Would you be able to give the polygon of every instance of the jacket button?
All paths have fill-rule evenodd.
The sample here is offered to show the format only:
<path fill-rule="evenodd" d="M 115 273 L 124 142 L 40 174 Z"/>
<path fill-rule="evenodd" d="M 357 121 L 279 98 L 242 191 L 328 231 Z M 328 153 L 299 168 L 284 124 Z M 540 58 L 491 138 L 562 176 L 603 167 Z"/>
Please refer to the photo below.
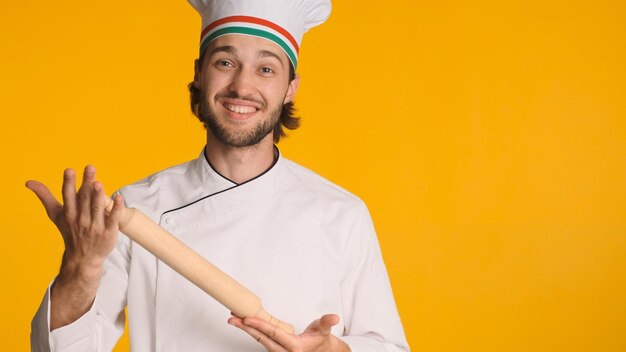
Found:
<path fill-rule="evenodd" d="M 170 218 L 172 217 L 168 217 L 165 219 L 165 223 L 169 225 L 173 224 L 174 223 L 174 219 Z"/>

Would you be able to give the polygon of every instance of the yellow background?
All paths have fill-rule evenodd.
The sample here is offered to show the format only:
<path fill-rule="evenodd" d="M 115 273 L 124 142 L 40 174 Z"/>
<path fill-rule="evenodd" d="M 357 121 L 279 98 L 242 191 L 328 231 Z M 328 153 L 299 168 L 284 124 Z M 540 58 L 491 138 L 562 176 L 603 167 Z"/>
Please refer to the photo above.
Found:
<path fill-rule="evenodd" d="M 406 333 L 413 351 L 626 351 L 626 3 L 622 1 L 342 1 L 336 1 L 330 21 L 306 35 L 300 55 L 301 86 L 296 101 L 304 125 L 279 145 L 284 155 L 310 168 L 365 199 L 373 215 Z M 63 168 L 95 164 L 109 192 L 163 168 L 196 157 L 203 145 L 204 131 L 189 111 L 186 84 L 191 80 L 200 27 L 199 18 L 185 1 L 112 0 L 104 1 L 2 1 L 0 8 L 0 100 L 3 203 L 2 210 L 0 351 L 27 351 L 30 320 L 59 264 L 63 243 L 35 197 L 22 184 L 31 177 L 49 184 L 59 195 Z"/>

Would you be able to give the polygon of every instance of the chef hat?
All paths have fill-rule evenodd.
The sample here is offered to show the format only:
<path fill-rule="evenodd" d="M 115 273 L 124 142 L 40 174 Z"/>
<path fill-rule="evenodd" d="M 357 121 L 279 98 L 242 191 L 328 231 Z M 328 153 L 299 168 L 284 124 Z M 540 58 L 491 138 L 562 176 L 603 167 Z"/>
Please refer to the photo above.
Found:
<path fill-rule="evenodd" d="M 209 43 L 218 37 L 229 34 L 240 34 L 260 37 L 272 41 L 284 50 L 295 68 L 297 64 L 298 53 L 303 34 L 309 29 L 324 22 L 330 15 L 331 7 L 330 0 L 188 0 L 191 5 L 199 12 L 202 18 L 202 28 L 200 46 L 200 56 L 204 51 Z"/>

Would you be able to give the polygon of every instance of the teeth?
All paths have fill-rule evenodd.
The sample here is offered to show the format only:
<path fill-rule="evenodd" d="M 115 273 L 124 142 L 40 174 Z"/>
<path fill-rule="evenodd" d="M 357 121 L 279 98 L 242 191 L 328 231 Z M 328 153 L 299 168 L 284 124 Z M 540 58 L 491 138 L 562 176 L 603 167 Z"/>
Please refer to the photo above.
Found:
<path fill-rule="evenodd" d="M 229 104 L 225 107 L 229 110 L 236 113 L 243 114 L 252 113 L 256 111 L 256 108 L 247 106 L 238 106 Z"/>

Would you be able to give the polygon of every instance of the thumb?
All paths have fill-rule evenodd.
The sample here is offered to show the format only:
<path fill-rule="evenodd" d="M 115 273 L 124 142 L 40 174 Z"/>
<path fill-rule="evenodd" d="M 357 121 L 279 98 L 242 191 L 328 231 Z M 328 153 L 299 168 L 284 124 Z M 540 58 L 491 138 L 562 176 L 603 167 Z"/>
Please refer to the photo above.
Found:
<path fill-rule="evenodd" d="M 338 324 L 340 319 L 336 314 L 326 314 L 319 319 L 310 324 L 305 331 L 305 333 L 315 333 L 323 335 L 329 335 L 331 331 L 332 326 Z"/>
<path fill-rule="evenodd" d="M 25 186 L 29 189 L 34 192 L 39 199 L 43 205 L 49 218 L 54 221 L 57 213 L 62 207 L 61 203 L 56 199 L 47 186 L 37 181 L 30 180 L 26 182 Z"/>

